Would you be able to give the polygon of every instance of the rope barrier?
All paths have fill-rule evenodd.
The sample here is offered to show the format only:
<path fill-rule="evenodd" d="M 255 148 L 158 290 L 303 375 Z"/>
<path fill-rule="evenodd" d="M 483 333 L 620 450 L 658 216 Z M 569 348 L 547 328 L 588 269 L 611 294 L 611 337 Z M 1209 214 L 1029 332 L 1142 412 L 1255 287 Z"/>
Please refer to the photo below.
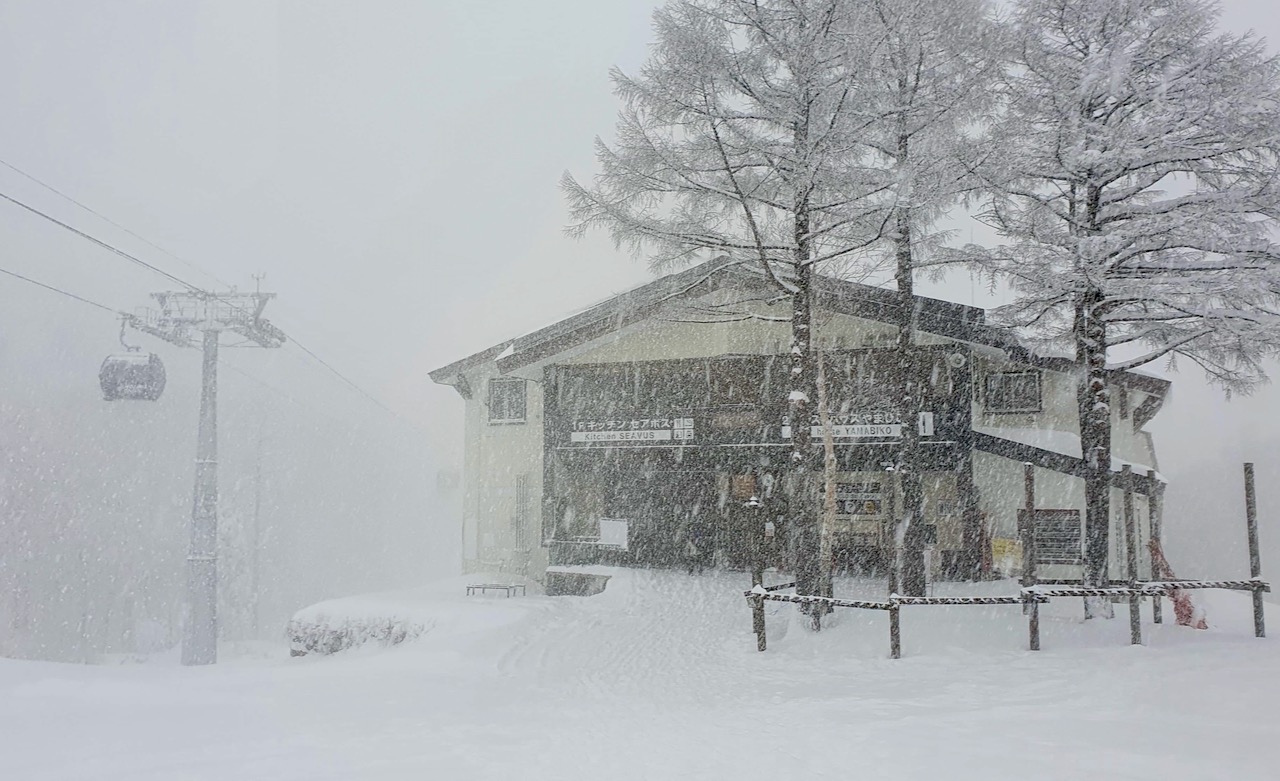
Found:
<path fill-rule="evenodd" d="M 1006 596 L 952 597 L 916 597 L 892 595 L 885 601 L 841 599 L 807 595 L 792 595 L 771 593 L 765 589 L 744 592 L 745 597 L 772 601 L 789 602 L 801 604 L 826 604 L 836 607 L 848 607 L 866 609 L 888 610 L 900 606 L 1001 605 L 1018 605 L 1034 602 L 1043 603 L 1048 602 L 1048 595 L 1026 590 L 1022 595 Z"/>
<path fill-rule="evenodd" d="M 899 605 L 941 606 L 954 605 L 1018 605 L 1033 602 L 1048 602 L 1047 598 L 1033 592 L 1018 596 L 955 597 L 916 597 L 890 596 L 890 601 Z"/>
<path fill-rule="evenodd" d="M 776 593 L 781 590 L 794 587 L 794 582 L 765 587 L 758 586 L 744 593 L 755 614 L 758 650 L 764 651 L 766 645 L 763 621 L 763 602 L 770 601 L 885 611 L 889 613 L 891 657 L 900 658 L 901 644 L 899 610 L 905 606 L 1022 605 L 1029 618 L 1030 650 L 1039 650 L 1039 630 L 1038 607 L 1056 597 L 1131 597 L 1131 609 L 1136 611 L 1138 597 L 1172 597 L 1178 591 L 1190 589 L 1218 589 L 1252 591 L 1258 600 L 1262 592 L 1270 592 L 1270 584 L 1258 578 L 1248 580 L 1188 580 L 1139 582 L 1129 586 L 1092 587 L 1037 584 L 1025 587 L 1016 595 L 957 597 L 922 597 L 891 595 L 884 601 L 842 599 L 820 596 Z"/>
<path fill-rule="evenodd" d="M 1223 580 L 1219 581 L 1205 580 L 1171 581 L 1154 581 L 1139 583 L 1140 586 L 1170 590 L 1187 589 L 1209 589 L 1250 590 L 1259 589 L 1264 592 L 1271 592 L 1270 583 L 1259 579 L 1251 579 L 1249 580 Z"/>
<path fill-rule="evenodd" d="M 1260 580 L 1187 580 L 1180 581 L 1140 582 L 1131 587 L 1117 586 L 1105 587 L 1057 586 L 1047 587 L 1040 585 L 1027 588 L 1023 592 L 1031 592 L 1047 597 L 1079 597 L 1092 596 L 1101 597 L 1124 596 L 1167 596 L 1172 591 L 1192 589 L 1220 589 L 1271 592 L 1270 584 Z"/>
<path fill-rule="evenodd" d="M 887 610 L 893 607 L 892 603 L 867 600 L 849 600 L 807 595 L 784 594 L 770 593 L 761 589 L 744 592 L 747 598 L 803 604 L 826 604 L 836 607 L 844 607 L 879 610 Z"/>
<path fill-rule="evenodd" d="M 1217 589 L 1271 592 L 1269 582 L 1258 580 L 1188 580 L 1179 581 L 1141 582 L 1132 587 L 1034 586 L 1023 589 L 1020 595 L 961 597 L 917 597 L 890 595 L 886 601 L 841 599 L 809 595 L 781 594 L 773 593 L 779 590 L 794 587 L 794 583 L 781 584 L 743 592 L 746 598 L 759 597 L 767 600 L 807 604 L 823 603 L 834 606 L 884 610 L 894 606 L 1001 605 L 1023 604 L 1032 601 L 1044 603 L 1055 597 L 1073 597 L 1096 596 L 1100 597 L 1147 596 L 1167 596 L 1170 591 L 1186 589 Z"/>

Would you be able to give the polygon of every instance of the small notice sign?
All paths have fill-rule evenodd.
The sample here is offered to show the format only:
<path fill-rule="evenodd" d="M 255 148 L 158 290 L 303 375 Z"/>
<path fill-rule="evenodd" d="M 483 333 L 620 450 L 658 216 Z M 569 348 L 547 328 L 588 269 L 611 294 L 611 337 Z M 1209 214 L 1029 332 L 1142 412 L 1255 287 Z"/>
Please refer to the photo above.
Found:
<path fill-rule="evenodd" d="M 691 443 L 694 438 L 694 420 L 690 418 L 665 418 L 652 418 L 599 420 L 579 420 L 574 422 L 570 435 L 570 443 L 579 444 L 613 443 L 632 444 L 658 444 L 662 443 L 683 444 Z"/>
<path fill-rule="evenodd" d="M 838 515 L 863 516 L 878 516 L 882 514 L 881 493 L 882 489 L 880 484 L 876 482 L 861 482 L 857 483 L 837 483 L 835 493 Z"/>
<path fill-rule="evenodd" d="M 902 438 L 903 425 L 893 412 L 868 412 L 864 413 L 849 413 L 831 416 L 831 430 L 833 439 L 856 439 L 897 440 Z M 935 433 L 933 412 L 919 412 L 917 419 L 917 431 L 921 437 L 934 437 Z M 820 440 L 825 435 L 824 428 L 815 422 L 810 428 L 811 439 Z M 792 431 L 789 420 L 784 419 L 781 429 L 782 439 L 790 439 Z"/>
<path fill-rule="evenodd" d="M 1034 511 L 1034 534 L 1036 554 L 1036 563 L 1041 564 L 1055 564 L 1078 565 L 1082 563 L 1082 537 L 1080 512 L 1076 510 L 1048 509 Z M 1026 510 L 1019 510 L 1019 524 L 1025 523 Z"/>
<path fill-rule="evenodd" d="M 614 430 L 610 431 L 576 431 L 571 433 L 571 442 L 580 443 L 605 442 L 645 442 L 668 441 L 673 438 L 673 430 Z"/>

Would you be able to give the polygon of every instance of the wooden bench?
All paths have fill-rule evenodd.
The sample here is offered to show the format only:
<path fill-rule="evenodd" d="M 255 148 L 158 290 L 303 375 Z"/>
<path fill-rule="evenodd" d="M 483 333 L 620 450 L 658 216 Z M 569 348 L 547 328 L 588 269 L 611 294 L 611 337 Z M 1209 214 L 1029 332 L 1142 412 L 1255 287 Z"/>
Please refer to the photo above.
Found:
<path fill-rule="evenodd" d="M 484 595 L 489 590 L 503 591 L 509 599 L 515 593 L 520 593 L 522 596 L 527 595 L 526 586 L 523 584 L 491 584 L 472 584 L 466 586 L 466 594 L 470 596 L 478 592 Z"/>

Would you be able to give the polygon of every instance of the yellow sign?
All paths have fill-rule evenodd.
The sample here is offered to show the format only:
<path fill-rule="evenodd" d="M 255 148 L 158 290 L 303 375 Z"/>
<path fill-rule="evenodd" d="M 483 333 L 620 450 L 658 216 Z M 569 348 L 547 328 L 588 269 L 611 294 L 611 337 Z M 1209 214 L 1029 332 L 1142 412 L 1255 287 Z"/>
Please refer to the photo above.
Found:
<path fill-rule="evenodd" d="M 995 538 L 991 540 L 993 565 L 996 569 L 1005 572 L 1021 569 L 1022 559 L 1022 546 L 1020 540 L 1008 538 Z"/>

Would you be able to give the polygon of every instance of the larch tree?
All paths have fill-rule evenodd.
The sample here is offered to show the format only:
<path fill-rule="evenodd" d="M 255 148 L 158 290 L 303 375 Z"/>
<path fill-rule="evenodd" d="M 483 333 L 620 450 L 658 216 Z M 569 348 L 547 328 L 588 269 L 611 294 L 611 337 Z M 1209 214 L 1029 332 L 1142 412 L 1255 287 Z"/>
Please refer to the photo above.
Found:
<path fill-rule="evenodd" d="M 891 209 L 886 237 L 899 301 L 896 346 L 898 363 L 893 392 L 902 423 L 902 436 L 893 464 L 904 498 L 894 535 L 895 555 L 891 563 L 892 586 L 906 595 L 924 595 L 925 587 L 922 466 L 917 419 L 925 401 L 922 383 L 927 375 L 916 363 L 914 278 L 917 271 L 932 261 L 929 251 L 943 235 L 931 231 L 936 223 L 975 184 L 962 161 L 973 159 L 977 146 L 973 137 L 984 132 L 1003 61 L 1001 46 L 1005 36 L 987 0 L 955 0 L 945 3 L 921 3 L 916 0 L 869 0 L 865 2 L 868 31 L 879 44 L 871 51 L 869 67 L 861 76 L 870 126 L 862 141 L 872 149 L 868 165 L 883 169 L 885 180 L 892 183 Z"/>
<path fill-rule="evenodd" d="M 723 255 L 757 268 L 792 304 L 788 407 L 791 430 L 792 521 L 797 533 L 797 592 L 806 595 L 830 594 L 830 579 L 822 560 L 816 491 L 822 456 L 810 438 L 817 377 L 813 312 L 813 273 L 820 263 L 852 257 L 881 238 L 885 227 L 891 186 L 877 170 L 864 167 L 862 138 L 871 123 L 859 91 L 872 45 L 862 36 L 861 5 L 843 0 L 675 0 L 654 14 L 656 38 L 650 57 L 636 77 L 613 71 L 615 90 L 623 104 L 613 145 L 596 140 L 600 171 L 590 187 L 565 174 L 562 185 L 571 207 L 574 234 L 596 227 L 608 228 L 619 245 L 647 252 L 656 270 L 686 263 L 702 254 Z"/>
<path fill-rule="evenodd" d="M 1277 352 L 1280 311 L 1280 253 L 1271 237 L 1280 209 L 1280 64 L 1255 36 L 1218 34 L 1216 5 L 1206 0 L 1020 0 L 1013 9 L 1018 41 L 1007 82 L 1006 103 L 995 132 L 998 166 L 986 171 L 990 196 L 981 217 L 1008 242 L 996 248 L 967 247 L 963 254 L 1009 281 L 1015 299 L 997 312 L 1034 342 L 1072 349 L 1078 364 L 1078 402 L 1086 500 L 1084 574 L 1088 586 L 1107 581 L 1112 473 L 1112 380 L 1114 373 L 1158 361 L 1191 360 L 1229 391 L 1247 391 L 1263 378 L 1263 359 Z M 1088 616 L 1106 607 L 1087 603 Z"/>

